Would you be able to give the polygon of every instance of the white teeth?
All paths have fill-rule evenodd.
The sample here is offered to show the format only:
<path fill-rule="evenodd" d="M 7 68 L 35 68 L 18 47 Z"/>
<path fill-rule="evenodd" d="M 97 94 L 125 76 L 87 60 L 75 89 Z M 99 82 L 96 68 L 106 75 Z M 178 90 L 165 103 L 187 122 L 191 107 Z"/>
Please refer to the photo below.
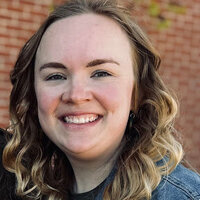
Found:
<path fill-rule="evenodd" d="M 94 121 L 94 117 L 91 117 L 89 120 L 90 122 Z"/>
<path fill-rule="evenodd" d="M 80 118 L 79 121 L 81 123 L 85 123 L 85 122 L 84 118 Z"/>
<path fill-rule="evenodd" d="M 99 116 L 83 117 L 84 116 L 80 117 L 72 116 L 68 116 L 64 118 L 65 122 L 69 123 L 82 124 L 95 121 L 98 117 Z"/>
<path fill-rule="evenodd" d="M 76 118 L 74 119 L 73 120 L 74 123 L 79 123 L 79 119 Z"/>

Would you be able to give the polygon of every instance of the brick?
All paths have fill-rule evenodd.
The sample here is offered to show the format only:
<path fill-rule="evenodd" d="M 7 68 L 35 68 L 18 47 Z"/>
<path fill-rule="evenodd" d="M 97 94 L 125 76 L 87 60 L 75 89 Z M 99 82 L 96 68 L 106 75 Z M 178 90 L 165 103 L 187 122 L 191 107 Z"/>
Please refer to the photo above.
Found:
<path fill-rule="evenodd" d="M 7 81 L 8 83 L 9 79 L 9 78 L 7 74 L 5 74 L 1 73 L 0 80 L 1 81 L 5 81 L 3 82 Z"/>
<path fill-rule="evenodd" d="M 34 2 L 31 0 L 20 0 L 20 4 L 21 3 L 33 6 L 34 5 L 36 4 L 41 5 L 45 5 L 45 6 L 50 4 L 52 1 L 50 0 L 45 0 L 41 1 L 39 0 L 35 0 L 35 2 Z"/>
<path fill-rule="evenodd" d="M 1 51 L 0 54 L 0 56 L 5 56 L 5 57 L 9 56 L 9 53 Z"/>
<path fill-rule="evenodd" d="M 1 9 L 3 9 L 6 10 L 2 12 L 6 13 L 5 12 L 11 13 L 9 12 L 21 12 L 19 13 L 23 12 L 22 6 L 18 5 L 12 6 L 14 5 L 8 4 L 7 5 L 5 9 L 5 7 Z"/>
<path fill-rule="evenodd" d="M 8 97 L 9 96 L 11 89 L 11 83 L 10 82 L 6 84 L 1 84 L 0 82 L 0 91 L 6 91 L 8 93 Z"/>
<path fill-rule="evenodd" d="M 8 100 L 0 99 L 0 107 L 4 106 L 2 107 L 8 107 L 9 103 Z M 4 112 L 3 111 L 2 109 L 0 113 Z"/>
<path fill-rule="evenodd" d="M 9 100 L 9 92 L 5 91 L 1 91 L 0 95 L 0 99 L 3 101 L 4 100 L 8 102 Z"/>
<path fill-rule="evenodd" d="M 31 16 L 32 15 L 38 16 L 42 18 L 46 18 L 47 14 L 48 14 L 48 10 L 43 10 L 43 12 L 38 12 L 33 10 L 29 11 L 31 12 Z"/>
<path fill-rule="evenodd" d="M 6 119 L 2 117 L 0 117 L 0 127 L 5 128 L 9 125 L 9 119 Z"/>

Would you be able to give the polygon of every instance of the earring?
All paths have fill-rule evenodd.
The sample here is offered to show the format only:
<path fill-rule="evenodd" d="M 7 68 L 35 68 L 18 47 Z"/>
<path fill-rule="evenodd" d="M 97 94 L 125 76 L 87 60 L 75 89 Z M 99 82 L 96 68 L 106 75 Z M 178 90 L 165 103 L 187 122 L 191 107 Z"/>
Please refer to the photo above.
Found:
<path fill-rule="evenodd" d="M 129 128 L 132 128 L 134 124 L 135 117 L 136 117 L 135 113 L 132 111 L 130 111 L 129 118 Z"/>
<path fill-rule="evenodd" d="M 129 115 L 126 131 L 126 145 L 130 147 L 131 148 L 133 147 L 138 140 L 139 138 L 139 133 L 136 127 L 135 128 L 137 121 L 137 117 L 135 113 L 131 110 L 129 114 Z"/>
<path fill-rule="evenodd" d="M 135 113 L 132 111 L 130 111 L 129 118 L 133 118 L 134 120 L 135 116 Z"/>

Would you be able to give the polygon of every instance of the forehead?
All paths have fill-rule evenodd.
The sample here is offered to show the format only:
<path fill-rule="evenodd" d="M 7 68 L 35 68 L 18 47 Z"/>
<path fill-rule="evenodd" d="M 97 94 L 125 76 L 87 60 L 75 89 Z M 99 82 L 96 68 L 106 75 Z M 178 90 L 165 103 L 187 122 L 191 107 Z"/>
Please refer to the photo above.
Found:
<path fill-rule="evenodd" d="M 67 57 L 73 59 L 74 56 L 79 58 L 79 60 L 88 57 L 88 59 L 93 59 L 104 57 L 113 56 L 124 57 L 124 59 L 131 55 L 131 46 L 127 35 L 122 29 L 118 23 L 108 17 L 100 15 L 94 14 L 80 14 L 82 15 L 73 16 L 62 19 L 53 23 L 46 31 L 43 36 L 37 52 L 36 59 L 36 63 L 38 59 L 42 62 L 49 62 L 50 58 L 53 62 L 56 59 L 67 59 Z"/>

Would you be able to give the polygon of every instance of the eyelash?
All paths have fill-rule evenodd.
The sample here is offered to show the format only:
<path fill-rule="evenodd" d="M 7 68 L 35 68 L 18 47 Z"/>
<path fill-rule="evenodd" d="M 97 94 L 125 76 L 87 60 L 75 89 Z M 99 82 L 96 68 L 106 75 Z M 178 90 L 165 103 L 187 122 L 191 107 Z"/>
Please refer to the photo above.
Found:
<path fill-rule="evenodd" d="M 95 78 L 107 77 L 108 76 L 113 76 L 111 74 L 105 71 L 97 71 L 91 76 Z"/>
<path fill-rule="evenodd" d="M 59 80 L 66 80 L 66 77 L 64 75 L 60 74 L 51 74 L 53 75 L 49 75 L 46 79 L 46 81 L 50 81 Z"/>
<path fill-rule="evenodd" d="M 64 75 L 60 74 L 52 74 L 48 76 L 47 77 L 45 80 L 48 81 L 63 80 L 66 80 L 67 79 Z M 109 76 L 113 76 L 111 74 L 105 71 L 95 71 L 91 77 L 94 78 L 100 78 Z"/>

